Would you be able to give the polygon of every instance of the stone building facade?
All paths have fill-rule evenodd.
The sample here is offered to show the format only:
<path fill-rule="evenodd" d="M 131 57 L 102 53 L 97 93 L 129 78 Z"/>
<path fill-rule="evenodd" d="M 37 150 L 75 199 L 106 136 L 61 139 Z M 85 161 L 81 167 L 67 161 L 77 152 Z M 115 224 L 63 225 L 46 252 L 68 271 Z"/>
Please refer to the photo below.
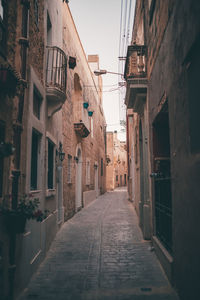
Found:
<path fill-rule="evenodd" d="M 101 78 L 97 82 L 93 75 L 88 60 L 83 49 L 68 6 L 68 1 L 56 0 L 22 0 L 12 1 L 1 0 L 0 5 L 0 28 L 1 32 L 0 49 L 0 204 L 15 209 L 26 194 L 27 200 L 39 199 L 39 208 L 43 211 L 48 210 L 48 216 L 41 223 L 34 220 L 27 220 L 24 232 L 19 234 L 15 232 L 13 222 L 10 226 L 12 233 L 7 231 L 4 223 L 5 217 L 0 208 L 0 299 L 14 299 L 26 285 L 37 268 L 44 258 L 57 232 L 65 220 L 105 191 L 105 133 L 106 125 L 102 107 Z M 98 56 L 90 56 L 91 64 L 98 64 Z M 84 102 L 89 102 L 89 107 L 84 109 Z"/>
<path fill-rule="evenodd" d="M 106 149 L 107 147 L 106 154 L 106 159 L 107 163 L 106 170 L 106 189 L 109 190 L 113 190 L 117 187 L 126 186 L 127 184 L 127 159 L 126 142 L 120 141 L 117 136 L 117 131 L 113 132 L 107 132 L 106 134 L 107 138 Z"/>
<path fill-rule="evenodd" d="M 62 110 L 63 118 L 63 149 L 66 154 L 66 158 L 64 162 L 64 176 L 67 180 L 64 181 L 64 195 L 65 219 L 69 218 L 77 211 L 87 205 L 101 193 L 105 193 L 105 134 L 106 126 L 102 103 L 102 82 L 101 77 L 97 80 L 92 72 L 93 69 L 99 69 L 99 60 L 98 55 L 92 55 L 86 56 L 76 29 L 69 9 L 66 5 L 63 14 L 63 29 L 64 51 L 69 55 L 73 56 L 76 60 L 76 67 L 73 69 L 69 69 L 68 76 L 67 100 L 64 105 Z"/>
<path fill-rule="evenodd" d="M 128 126 L 129 178 L 129 197 L 134 201 L 145 238 L 151 238 L 156 253 L 168 277 L 178 291 L 181 299 L 196 299 L 199 292 L 200 265 L 198 255 L 200 248 L 200 242 L 198 230 L 199 226 L 199 219 L 197 211 L 199 211 L 199 151 L 199 136 L 197 128 L 199 127 L 199 99 L 198 85 L 199 51 L 200 5 L 198 1 L 160 1 L 152 0 L 148 1 L 138 0 L 136 6 L 132 42 L 128 49 L 125 70 L 125 76 L 127 83 L 126 99 Z M 133 179 L 135 171 L 140 174 Z M 135 140 L 140 146 L 135 148 Z M 139 164 L 135 161 L 138 154 Z M 134 184 L 130 181 L 134 180 Z"/>

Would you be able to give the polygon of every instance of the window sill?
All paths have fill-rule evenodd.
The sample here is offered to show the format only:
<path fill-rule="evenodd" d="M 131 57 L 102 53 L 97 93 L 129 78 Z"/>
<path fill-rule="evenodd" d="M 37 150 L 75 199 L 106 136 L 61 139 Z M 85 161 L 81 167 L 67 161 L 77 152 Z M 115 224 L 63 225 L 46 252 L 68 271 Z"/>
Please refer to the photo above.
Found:
<path fill-rule="evenodd" d="M 49 189 L 47 190 L 46 191 L 46 197 L 51 197 L 56 195 L 56 190 L 54 189 Z"/>
<path fill-rule="evenodd" d="M 40 190 L 30 190 L 29 195 L 33 195 L 33 196 L 40 193 L 42 191 Z"/>

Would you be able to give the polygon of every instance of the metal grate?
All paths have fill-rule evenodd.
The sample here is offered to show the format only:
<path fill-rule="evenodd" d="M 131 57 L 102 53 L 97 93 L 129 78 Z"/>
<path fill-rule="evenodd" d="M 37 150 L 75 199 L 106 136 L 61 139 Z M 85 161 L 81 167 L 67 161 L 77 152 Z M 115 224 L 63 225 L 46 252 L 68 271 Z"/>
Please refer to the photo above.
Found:
<path fill-rule="evenodd" d="M 169 178 L 159 178 L 155 179 L 155 203 L 156 225 L 156 234 L 167 250 L 171 253 L 172 253 L 172 215 L 171 194 L 171 179 Z"/>

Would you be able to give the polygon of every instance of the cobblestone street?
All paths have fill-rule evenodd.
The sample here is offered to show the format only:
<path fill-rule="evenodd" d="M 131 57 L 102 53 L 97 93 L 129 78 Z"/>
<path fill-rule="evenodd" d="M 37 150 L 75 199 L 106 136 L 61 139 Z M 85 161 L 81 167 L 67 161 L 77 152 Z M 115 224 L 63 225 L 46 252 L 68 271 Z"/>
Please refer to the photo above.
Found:
<path fill-rule="evenodd" d="M 57 235 L 50 249 L 46 258 L 32 279 L 28 287 L 18 300 L 32 299 L 51 300 L 51 299 L 64 300 L 93 300 L 97 299 L 130 300 L 144 299 L 161 300 L 176 300 L 178 299 L 165 276 L 156 257 L 154 252 L 150 251 L 150 243 L 143 240 L 142 235 L 139 228 L 136 214 L 132 204 L 127 199 L 127 194 L 125 189 L 119 188 L 112 192 L 109 192 L 99 197 L 90 205 L 79 212 L 71 219 L 65 223 Z"/>

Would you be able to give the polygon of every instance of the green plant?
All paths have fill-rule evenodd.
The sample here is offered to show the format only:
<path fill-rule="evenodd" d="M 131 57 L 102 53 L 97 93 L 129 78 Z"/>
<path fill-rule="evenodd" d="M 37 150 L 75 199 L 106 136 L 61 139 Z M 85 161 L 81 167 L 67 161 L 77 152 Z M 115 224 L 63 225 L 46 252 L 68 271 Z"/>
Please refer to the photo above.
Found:
<path fill-rule="evenodd" d="M 8 216 L 11 215 L 17 215 L 29 220 L 30 219 L 34 219 L 39 222 L 42 222 L 48 215 L 48 210 L 44 210 L 44 213 L 43 211 L 39 209 L 39 203 L 40 203 L 38 198 L 31 199 L 26 195 L 21 199 L 20 199 L 16 208 L 11 208 L 10 206 L 6 205 L 5 204 L 0 207 L 0 215 Z"/>
<path fill-rule="evenodd" d="M 3 201 L 3 205 L 0 206 L 0 216 L 3 216 L 5 226 L 9 234 L 17 234 L 22 233 L 25 231 L 26 221 L 32 219 L 36 220 L 37 222 L 41 222 L 47 217 L 49 212 L 45 209 L 44 212 L 39 209 L 39 199 L 35 198 L 36 199 L 31 199 L 26 195 L 21 199 L 20 199 L 16 208 L 12 208 L 8 205 L 5 204 L 5 201 Z"/>

